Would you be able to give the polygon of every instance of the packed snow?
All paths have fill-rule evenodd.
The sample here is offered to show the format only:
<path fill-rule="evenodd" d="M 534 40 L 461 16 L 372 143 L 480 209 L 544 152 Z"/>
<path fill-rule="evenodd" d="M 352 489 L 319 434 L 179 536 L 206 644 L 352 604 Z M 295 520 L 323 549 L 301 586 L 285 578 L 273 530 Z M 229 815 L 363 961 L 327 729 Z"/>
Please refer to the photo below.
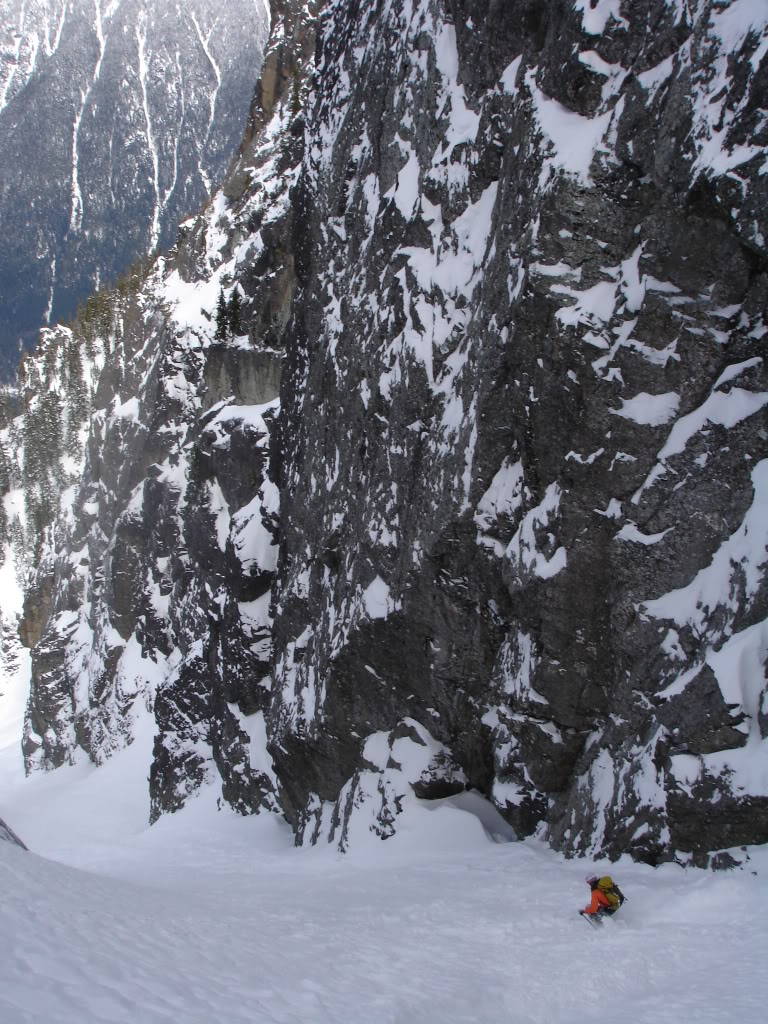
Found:
<path fill-rule="evenodd" d="M 768 853 L 755 849 L 741 870 L 711 873 L 667 865 L 657 869 L 623 860 L 615 865 L 565 860 L 534 840 L 514 843 L 495 811 L 475 794 L 427 803 L 407 797 L 400 831 L 388 841 L 359 834 L 347 855 L 326 847 L 296 849 L 290 828 L 275 814 L 246 818 L 218 808 L 216 789 L 206 790 L 184 810 L 149 827 L 146 778 L 153 738 L 149 729 L 99 769 L 86 762 L 23 779 L 19 741 L 25 696 L 24 665 L 19 676 L 0 685 L 0 815 L 33 852 L 0 840 L 0 1019 L 6 1024 L 118 1024 L 212 1024 L 287 1024 L 461 1022 L 526 1024 L 568 1022 L 756 1022 L 764 1020 L 768 983 L 763 960 L 768 934 Z M 596 931 L 576 914 L 589 898 L 584 875 L 609 870 L 629 898 L 617 917 Z"/>

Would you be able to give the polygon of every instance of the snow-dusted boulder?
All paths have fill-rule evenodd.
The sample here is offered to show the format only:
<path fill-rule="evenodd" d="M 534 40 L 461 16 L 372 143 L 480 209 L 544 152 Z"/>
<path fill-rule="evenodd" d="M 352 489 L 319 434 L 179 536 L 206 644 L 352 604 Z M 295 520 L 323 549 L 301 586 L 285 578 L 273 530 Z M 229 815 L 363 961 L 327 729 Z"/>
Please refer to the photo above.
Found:
<path fill-rule="evenodd" d="M 412 719 L 406 719 L 392 731 L 372 733 L 363 744 L 360 768 L 343 788 L 335 801 L 324 803 L 318 795 L 313 795 L 302 818 L 297 841 L 306 843 L 331 842 L 343 851 L 355 843 L 355 838 L 370 832 L 384 840 L 395 834 L 397 827 L 397 816 L 402 812 L 404 803 L 418 798 L 435 800 L 462 793 L 466 786 L 466 775 L 445 746 L 435 740 L 428 730 Z"/>

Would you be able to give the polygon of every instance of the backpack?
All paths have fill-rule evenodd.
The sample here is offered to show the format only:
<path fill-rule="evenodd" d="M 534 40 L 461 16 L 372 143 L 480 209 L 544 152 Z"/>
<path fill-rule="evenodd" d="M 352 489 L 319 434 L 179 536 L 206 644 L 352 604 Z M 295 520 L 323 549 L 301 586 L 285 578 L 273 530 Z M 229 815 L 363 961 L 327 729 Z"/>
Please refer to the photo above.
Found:
<path fill-rule="evenodd" d="M 598 879 L 597 887 L 610 903 L 611 913 L 615 913 L 624 902 L 625 898 L 618 886 L 615 884 L 610 876 L 604 876 Z"/>

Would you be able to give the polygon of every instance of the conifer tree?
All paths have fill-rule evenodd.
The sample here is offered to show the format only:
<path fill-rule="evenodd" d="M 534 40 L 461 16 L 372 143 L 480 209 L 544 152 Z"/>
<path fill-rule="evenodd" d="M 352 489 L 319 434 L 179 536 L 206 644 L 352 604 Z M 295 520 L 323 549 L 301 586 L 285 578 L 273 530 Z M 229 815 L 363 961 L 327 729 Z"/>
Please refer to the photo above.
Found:
<path fill-rule="evenodd" d="M 67 376 L 66 392 L 67 396 L 67 404 L 70 418 L 74 417 L 80 423 L 86 418 L 88 411 L 88 390 L 83 377 L 83 367 L 80 347 L 76 338 L 72 338 L 66 350 Z"/>
<path fill-rule="evenodd" d="M 68 453 L 74 458 L 79 458 L 82 453 L 82 448 L 79 435 L 81 425 L 88 415 L 89 409 L 89 389 L 83 377 L 83 368 L 79 345 L 77 339 L 73 337 L 66 351 L 67 377 L 66 402 L 67 422 L 65 446 Z"/>
<path fill-rule="evenodd" d="M 43 376 L 46 386 L 50 387 L 56 378 L 56 372 L 58 357 L 57 347 L 53 336 L 50 333 L 42 342 L 45 346 L 43 362 Z"/>
<path fill-rule="evenodd" d="M 115 291 L 111 289 L 100 294 L 100 302 L 98 318 L 98 332 L 104 340 L 106 346 L 110 334 L 113 328 L 113 314 L 115 302 Z"/>
<path fill-rule="evenodd" d="M 291 104 L 291 114 L 294 118 L 301 112 L 301 76 L 298 68 L 294 68 L 293 73 L 293 82 Z"/>
<path fill-rule="evenodd" d="M 241 300 L 238 288 L 236 284 L 231 295 L 227 310 L 227 317 L 229 330 L 232 336 L 240 336 L 243 332 L 241 318 Z"/>
<path fill-rule="evenodd" d="M 13 402 L 10 394 L 4 391 L 0 391 L 0 429 L 7 427 L 12 423 L 14 416 Z"/>
<path fill-rule="evenodd" d="M 61 453 L 62 441 L 62 420 L 60 399 L 58 393 L 50 391 L 41 398 L 41 422 L 44 448 L 44 464 L 51 465 L 56 461 Z"/>
<path fill-rule="evenodd" d="M 23 449 L 24 455 L 23 466 L 22 485 L 25 492 L 29 492 L 40 477 L 41 469 L 39 428 L 39 420 L 36 408 L 29 408 L 24 416 L 23 427 Z"/>
<path fill-rule="evenodd" d="M 4 501 L 0 498 L 0 567 L 5 563 L 5 553 L 6 543 L 9 539 L 8 532 L 8 524 Z"/>
<path fill-rule="evenodd" d="M 8 431 L 8 444 L 6 454 L 8 461 L 10 487 L 20 487 L 22 482 L 21 467 L 19 456 L 22 444 L 21 433 L 15 422 L 11 422 Z"/>
<path fill-rule="evenodd" d="M 11 473 L 10 462 L 6 453 L 4 444 L 0 440 L 0 505 L 2 505 L 2 495 L 6 494 L 11 488 Z"/>
<path fill-rule="evenodd" d="M 223 289 L 221 289 L 218 301 L 216 313 L 216 328 L 214 336 L 214 340 L 221 341 L 226 340 L 228 333 L 229 319 L 227 306 L 224 296 Z"/>
<path fill-rule="evenodd" d="M 8 527 L 8 533 L 11 545 L 14 555 L 14 559 L 17 582 L 20 588 L 23 588 L 25 573 L 25 545 L 24 530 L 17 514 L 12 519 Z"/>

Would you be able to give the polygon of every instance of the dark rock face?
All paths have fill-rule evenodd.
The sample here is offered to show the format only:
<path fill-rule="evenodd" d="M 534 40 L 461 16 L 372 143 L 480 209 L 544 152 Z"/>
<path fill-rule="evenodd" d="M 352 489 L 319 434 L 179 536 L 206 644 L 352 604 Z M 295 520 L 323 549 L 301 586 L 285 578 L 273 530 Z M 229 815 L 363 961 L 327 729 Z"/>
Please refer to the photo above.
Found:
<path fill-rule="evenodd" d="M 299 830 L 325 801 L 340 811 L 366 737 L 410 716 L 450 750 L 472 785 L 490 795 L 521 834 L 538 830 L 567 852 L 629 853 L 652 861 L 767 839 L 768 789 L 742 769 L 751 755 L 765 757 L 758 709 L 765 699 L 764 527 L 757 525 L 765 493 L 766 428 L 764 182 L 759 175 L 762 127 L 752 137 L 735 112 L 754 109 L 764 69 L 753 59 L 766 25 L 736 34 L 728 13 L 700 3 L 689 17 L 664 3 L 597 5 L 394 3 L 387 18 L 349 8 L 329 14 L 318 49 L 318 87 L 307 119 L 312 148 L 299 183 L 296 257 L 301 289 L 289 330 L 282 396 L 281 557 L 275 621 L 275 701 L 271 744 L 284 806 Z M 737 168 L 740 196 L 734 201 L 728 175 Z M 758 675 L 739 662 L 742 644 Z"/>
<path fill-rule="evenodd" d="M 237 404 L 263 404 L 272 400 L 279 394 L 281 362 L 272 351 L 245 349 L 234 349 L 225 345 L 212 346 L 208 353 L 205 366 L 205 406 L 210 407 L 225 399 L 234 398 Z"/>
<path fill-rule="evenodd" d="M 197 0 L 180 6 L 133 0 L 111 5 L 101 0 L 46 0 L 33 4 L 11 0 L 0 16 L 0 211 L 6 239 L 0 258 L 0 376 L 9 377 L 20 336 L 31 343 L 42 325 L 69 317 L 100 281 L 110 280 L 155 246 L 169 247 L 180 220 L 197 209 L 225 173 L 243 130 L 268 28 L 264 0 Z"/>
<path fill-rule="evenodd" d="M 408 800 L 439 798 L 470 786 L 490 798 L 519 835 L 539 834 L 569 854 L 707 863 L 713 851 L 768 840 L 766 661 L 768 657 L 768 483 L 765 128 L 759 113 L 768 25 L 709 4 L 397 0 L 388 5 L 329 4 L 319 18 L 292 1 L 273 5 L 274 34 L 240 156 L 209 209 L 183 227 L 177 250 L 147 283 L 143 324 L 113 378 L 108 362 L 72 531 L 58 551 L 89 551 L 86 572 L 73 576 L 71 554 L 53 562 L 52 612 L 34 655 L 36 671 L 26 747 L 29 766 L 58 764 L 78 742 L 97 760 L 132 738 L 136 714 L 149 714 L 157 730 L 150 785 L 152 816 L 178 808 L 202 783 L 220 781 L 223 797 L 242 811 L 281 810 L 304 842 L 332 841 L 344 849 L 365 832 L 390 837 Z M 220 289 L 242 291 L 244 337 L 214 345 L 211 313 Z"/>

